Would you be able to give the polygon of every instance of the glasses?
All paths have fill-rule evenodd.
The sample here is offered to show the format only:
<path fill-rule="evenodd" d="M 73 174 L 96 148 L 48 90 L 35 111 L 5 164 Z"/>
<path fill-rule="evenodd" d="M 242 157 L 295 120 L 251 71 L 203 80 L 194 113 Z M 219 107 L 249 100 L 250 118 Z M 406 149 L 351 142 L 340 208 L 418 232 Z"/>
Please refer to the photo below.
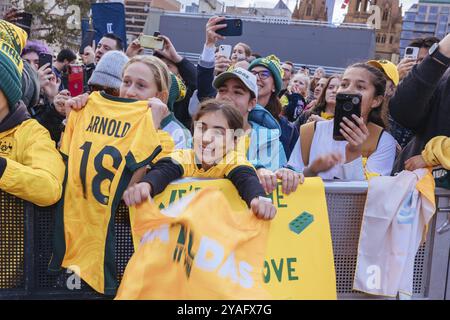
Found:
<path fill-rule="evenodd" d="M 270 71 L 266 70 L 263 70 L 258 72 L 256 71 L 251 71 L 253 75 L 254 74 L 257 78 L 258 77 L 262 80 L 264 80 L 270 77 L 271 75 Z"/>

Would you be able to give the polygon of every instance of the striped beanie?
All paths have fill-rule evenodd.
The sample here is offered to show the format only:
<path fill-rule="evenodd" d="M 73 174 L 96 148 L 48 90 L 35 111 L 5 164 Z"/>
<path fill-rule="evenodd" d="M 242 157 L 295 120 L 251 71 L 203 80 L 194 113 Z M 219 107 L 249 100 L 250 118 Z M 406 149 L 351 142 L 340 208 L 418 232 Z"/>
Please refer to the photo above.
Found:
<path fill-rule="evenodd" d="M 4 20 L 0 20 L 0 89 L 7 98 L 10 109 L 13 109 L 22 97 L 21 83 L 21 79 L 23 67 L 23 62 L 20 55 L 27 41 L 27 35 L 25 31 L 18 27 Z"/>

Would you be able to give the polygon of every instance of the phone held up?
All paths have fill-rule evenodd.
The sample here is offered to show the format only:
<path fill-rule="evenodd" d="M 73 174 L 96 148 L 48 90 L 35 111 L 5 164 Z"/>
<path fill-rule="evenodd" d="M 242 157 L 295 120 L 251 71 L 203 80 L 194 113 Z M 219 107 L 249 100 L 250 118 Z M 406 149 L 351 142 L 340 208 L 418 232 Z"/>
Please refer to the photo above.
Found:
<path fill-rule="evenodd" d="M 232 58 L 231 57 L 232 47 L 231 45 L 220 45 L 219 48 L 218 54 L 227 58 L 228 59 Z"/>
<path fill-rule="evenodd" d="M 345 141 L 344 136 L 340 132 L 341 127 L 340 125 L 344 117 L 352 121 L 356 124 L 356 122 L 352 115 L 356 115 L 357 117 L 361 117 L 361 108 L 362 96 L 358 94 L 337 94 L 336 99 L 335 115 L 334 120 L 333 139 L 337 141 Z"/>
<path fill-rule="evenodd" d="M 410 59 L 417 60 L 420 48 L 414 47 L 408 47 L 406 48 L 405 49 L 405 56 L 403 56 L 407 59 Z"/>
<path fill-rule="evenodd" d="M 162 50 L 164 47 L 164 39 L 163 39 L 159 37 L 160 33 L 159 32 L 155 32 L 153 36 L 147 35 L 141 35 L 139 38 L 139 42 L 141 46 L 148 49 L 157 50 Z"/>
<path fill-rule="evenodd" d="M 52 69 L 53 56 L 52 54 L 44 53 L 40 53 L 39 56 L 39 68 L 40 68 L 46 64 L 49 64 L 48 68 Z"/>
<path fill-rule="evenodd" d="M 21 28 L 27 32 L 28 37 L 30 36 L 31 28 L 33 17 L 34 16 L 30 13 L 24 12 L 19 12 L 16 14 L 17 20 L 13 23 L 17 26 Z"/>
<path fill-rule="evenodd" d="M 243 32 L 243 23 L 241 19 L 226 19 L 223 21 L 221 21 L 217 24 L 226 24 L 226 27 L 223 28 L 216 31 L 217 34 L 224 36 L 241 36 Z"/>

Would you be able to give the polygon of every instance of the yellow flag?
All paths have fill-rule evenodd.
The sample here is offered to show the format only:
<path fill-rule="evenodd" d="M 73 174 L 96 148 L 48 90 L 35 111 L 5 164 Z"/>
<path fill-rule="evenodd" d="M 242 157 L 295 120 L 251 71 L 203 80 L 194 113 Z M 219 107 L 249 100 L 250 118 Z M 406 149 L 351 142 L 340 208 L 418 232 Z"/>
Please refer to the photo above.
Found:
<path fill-rule="evenodd" d="M 141 237 L 140 245 L 128 264 L 121 284 L 116 299 L 271 299 L 263 284 L 262 270 L 270 222 L 259 220 L 248 210 L 237 212 L 232 210 L 222 192 L 209 188 L 184 198 L 162 212 L 154 204 L 147 202 L 137 208 L 134 229 L 135 234 Z"/>
<path fill-rule="evenodd" d="M 331 237 L 324 186 L 321 178 L 308 178 L 296 191 L 288 196 L 282 193 L 280 181 L 277 188 L 271 195 L 274 204 L 277 208 L 277 215 L 271 223 L 262 276 L 267 290 L 271 295 L 273 299 L 336 299 L 336 286 L 334 262 Z M 245 202 L 241 199 L 231 182 L 227 180 L 185 180 L 175 184 L 169 185 L 164 192 L 153 199 L 160 209 L 166 208 L 171 204 L 191 193 L 209 187 L 214 187 L 220 189 L 226 197 L 227 203 L 233 211 L 242 211 L 247 209 Z M 131 225 L 137 225 L 134 221 L 134 210 L 130 210 Z M 132 236 L 138 244 L 140 238 L 136 231 Z M 211 201 L 211 206 L 215 204 Z"/>

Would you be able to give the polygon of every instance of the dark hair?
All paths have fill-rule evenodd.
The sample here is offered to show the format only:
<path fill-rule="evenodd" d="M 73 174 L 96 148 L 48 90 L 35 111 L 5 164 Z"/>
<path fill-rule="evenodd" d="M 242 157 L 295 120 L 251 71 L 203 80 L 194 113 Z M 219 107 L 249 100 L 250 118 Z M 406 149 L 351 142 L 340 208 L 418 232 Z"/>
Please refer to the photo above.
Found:
<path fill-rule="evenodd" d="M 270 97 L 268 102 L 266 106 L 264 106 L 266 110 L 268 110 L 274 118 L 278 120 L 279 122 L 281 111 L 282 113 L 282 106 L 277 93 L 275 92 L 273 92 Z"/>
<path fill-rule="evenodd" d="M 386 77 L 382 71 L 377 68 L 366 63 L 358 63 L 348 67 L 347 69 L 356 68 L 360 68 L 368 71 L 371 75 L 371 81 L 375 88 L 375 92 L 374 97 L 380 96 L 385 97 L 386 86 L 387 82 Z M 383 128 L 387 128 L 387 108 L 389 101 L 389 99 L 384 98 L 382 103 L 377 107 L 371 110 L 368 117 L 368 121 L 380 126 Z"/>
<path fill-rule="evenodd" d="M 315 114 L 315 115 L 319 115 L 326 110 L 326 92 L 332 80 L 336 78 L 341 80 L 342 76 L 341 75 L 335 74 L 328 78 L 326 83 L 319 98 L 317 99 L 317 103 L 315 107 L 311 110 L 310 115 Z"/>
<path fill-rule="evenodd" d="M 284 64 L 290 65 L 292 69 L 291 73 L 294 74 L 296 70 L 295 71 L 295 67 L 293 63 L 294 62 L 289 61 L 285 61 Z"/>
<path fill-rule="evenodd" d="M 104 34 L 103 37 L 111 39 L 116 41 L 116 50 L 123 51 L 123 42 L 121 38 L 115 34 L 113 33 L 106 33 L 108 34 Z"/>
<path fill-rule="evenodd" d="M 426 37 L 424 38 L 417 38 L 411 41 L 409 45 L 411 47 L 424 48 L 428 49 L 432 47 L 435 43 L 439 43 L 440 41 L 440 39 L 436 37 Z"/>
<path fill-rule="evenodd" d="M 68 49 L 62 49 L 58 54 L 56 60 L 59 62 L 63 62 L 66 60 L 70 62 L 75 61 L 77 57 L 76 55 L 72 50 Z"/>
<path fill-rule="evenodd" d="M 229 102 L 224 100 L 213 99 L 209 99 L 202 102 L 199 106 L 199 111 L 194 115 L 193 120 L 197 121 L 206 114 L 219 111 L 224 115 L 227 120 L 228 125 L 230 129 L 234 130 L 243 129 L 243 118 L 239 111 Z"/>
<path fill-rule="evenodd" d="M 89 88 L 90 92 L 103 91 L 107 94 L 112 96 L 119 97 L 120 95 L 120 89 L 113 88 L 96 85 L 89 85 Z"/>

